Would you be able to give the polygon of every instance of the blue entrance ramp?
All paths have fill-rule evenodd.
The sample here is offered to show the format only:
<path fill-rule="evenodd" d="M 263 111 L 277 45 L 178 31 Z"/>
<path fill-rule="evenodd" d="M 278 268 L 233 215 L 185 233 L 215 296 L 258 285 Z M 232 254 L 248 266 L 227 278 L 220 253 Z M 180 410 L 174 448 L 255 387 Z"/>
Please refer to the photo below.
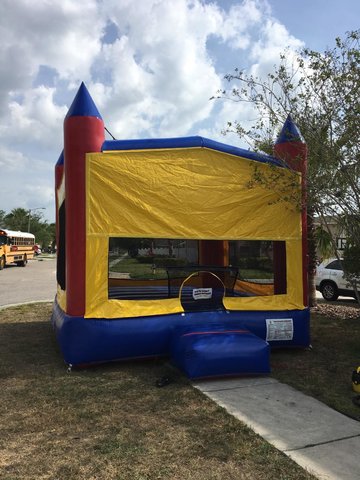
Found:
<path fill-rule="evenodd" d="M 245 329 L 213 324 L 214 325 L 178 328 L 174 330 L 171 345 L 171 354 L 172 362 L 186 374 L 190 379 L 228 376 L 261 375 L 270 374 L 270 348 L 268 343 Z"/>

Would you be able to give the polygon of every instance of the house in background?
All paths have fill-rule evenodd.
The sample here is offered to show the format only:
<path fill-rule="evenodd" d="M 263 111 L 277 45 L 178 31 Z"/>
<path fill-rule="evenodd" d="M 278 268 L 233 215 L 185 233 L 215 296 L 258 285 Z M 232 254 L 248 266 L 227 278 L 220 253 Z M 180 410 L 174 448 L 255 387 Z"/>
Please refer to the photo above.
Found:
<path fill-rule="evenodd" d="M 314 217 L 314 225 L 315 229 L 321 228 L 324 233 L 321 238 L 329 237 L 329 232 L 335 244 L 338 254 L 342 257 L 346 244 L 346 235 L 342 228 L 339 226 L 337 217 L 333 216 L 324 216 L 323 219 L 319 217 Z M 321 248 L 317 248 L 317 255 L 319 259 L 323 257 L 323 255 L 321 252 Z M 318 234 L 317 240 L 321 242 Z"/>

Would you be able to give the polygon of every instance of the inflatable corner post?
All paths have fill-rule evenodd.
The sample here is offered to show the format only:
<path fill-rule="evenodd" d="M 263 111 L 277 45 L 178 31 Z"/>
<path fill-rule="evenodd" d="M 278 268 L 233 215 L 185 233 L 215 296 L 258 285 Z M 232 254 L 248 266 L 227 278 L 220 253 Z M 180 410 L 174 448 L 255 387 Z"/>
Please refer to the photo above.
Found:
<path fill-rule="evenodd" d="M 104 124 L 98 111 L 83 82 L 64 120 L 64 146 L 65 168 L 65 201 L 67 206 L 65 220 L 66 244 L 65 248 L 66 264 L 66 310 L 71 315 L 84 315 L 85 311 L 85 259 L 86 243 L 85 220 L 85 176 L 86 154 L 90 152 L 100 152 L 104 139 Z"/>
<path fill-rule="evenodd" d="M 307 164 L 307 146 L 299 130 L 289 114 L 274 147 L 274 153 L 276 157 L 282 160 L 292 169 L 301 174 L 301 207 L 302 237 L 302 267 L 303 301 L 305 306 L 309 306 L 308 293 L 308 275 L 307 220 L 307 203 L 306 186 Z"/>
<path fill-rule="evenodd" d="M 309 316 L 306 279 L 304 273 L 306 219 L 291 201 L 291 196 L 278 193 L 291 185 L 304 186 L 306 147 L 292 122 L 288 120 L 275 148 L 275 156 L 262 155 L 197 136 L 189 137 L 130 140 L 105 140 L 103 121 L 86 87 L 82 83 L 64 121 L 64 150 L 55 166 L 57 261 L 57 291 L 52 318 L 60 348 L 66 362 L 74 366 L 132 358 L 168 356 L 192 378 L 231 375 L 262 374 L 269 372 L 269 350 L 275 346 L 307 346 L 309 342 Z M 270 189 L 254 181 L 254 175 L 259 174 L 274 179 L 274 172 L 281 187 Z M 295 129 L 297 136 L 291 139 L 284 133 Z M 293 167 L 301 154 L 301 168 Z"/>

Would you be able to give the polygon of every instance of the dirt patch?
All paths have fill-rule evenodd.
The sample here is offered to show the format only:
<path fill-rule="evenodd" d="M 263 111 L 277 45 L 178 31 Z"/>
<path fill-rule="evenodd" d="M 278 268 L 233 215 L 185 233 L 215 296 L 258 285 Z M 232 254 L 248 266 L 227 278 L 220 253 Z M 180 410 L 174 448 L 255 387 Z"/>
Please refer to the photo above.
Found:
<path fill-rule="evenodd" d="M 355 319 L 360 317 L 360 308 L 358 304 L 354 303 L 350 304 L 346 303 L 320 303 L 315 307 L 311 308 L 311 313 L 314 314 L 324 315 L 330 318 L 343 320 L 348 319 Z"/>

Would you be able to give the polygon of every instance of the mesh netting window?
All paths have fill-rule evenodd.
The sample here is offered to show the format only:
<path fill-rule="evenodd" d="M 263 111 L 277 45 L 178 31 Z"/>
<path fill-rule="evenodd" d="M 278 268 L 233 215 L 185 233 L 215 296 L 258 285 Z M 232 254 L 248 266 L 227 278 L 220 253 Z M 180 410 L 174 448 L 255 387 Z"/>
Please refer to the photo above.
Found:
<path fill-rule="evenodd" d="M 223 297 L 240 297 L 273 295 L 286 293 L 286 254 L 285 241 L 255 241 L 243 240 L 217 241 L 184 239 L 132 238 L 119 238 L 111 237 L 109 241 L 109 299 L 143 300 L 173 298 L 179 297 L 185 310 L 201 310 L 223 308 Z M 215 259 L 217 264 L 207 262 Z"/>

